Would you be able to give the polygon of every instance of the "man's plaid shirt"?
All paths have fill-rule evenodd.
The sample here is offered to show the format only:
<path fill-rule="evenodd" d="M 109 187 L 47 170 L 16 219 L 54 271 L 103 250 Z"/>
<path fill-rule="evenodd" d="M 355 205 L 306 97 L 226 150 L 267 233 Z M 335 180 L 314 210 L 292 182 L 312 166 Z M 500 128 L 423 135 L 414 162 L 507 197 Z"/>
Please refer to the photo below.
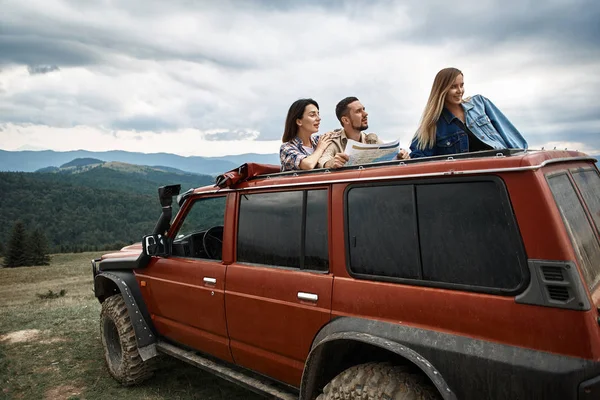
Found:
<path fill-rule="evenodd" d="M 288 142 L 282 144 L 280 148 L 280 153 L 281 171 L 297 170 L 300 169 L 300 162 L 309 155 L 304 148 L 302 140 L 297 136 Z M 316 149 L 321 134 L 313 134 L 310 138 L 312 148 Z"/>

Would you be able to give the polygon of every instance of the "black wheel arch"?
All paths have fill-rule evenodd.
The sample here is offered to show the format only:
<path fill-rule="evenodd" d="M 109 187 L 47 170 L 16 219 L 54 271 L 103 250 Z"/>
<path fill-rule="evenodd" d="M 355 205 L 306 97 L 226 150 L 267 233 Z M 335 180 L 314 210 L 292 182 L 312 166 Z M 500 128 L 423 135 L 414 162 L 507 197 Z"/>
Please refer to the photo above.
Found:
<path fill-rule="evenodd" d="M 374 361 L 390 361 L 395 364 L 405 365 L 420 370 L 431 382 L 445 400 L 456 400 L 456 396 L 434 365 L 419 353 L 402 343 L 371 333 L 381 331 L 374 329 L 373 320 L 346 317 L 342 317 L 333 320 L 320 331 L 315 338 L 306 362 L 302 378 L 300 390 L 300 399 L 311 400 L 315 398 L 326 384 L 338 374 L 344 370 L 358 364 Z"/>
<path fill-rule="evenodd" d="M 146 306 L 139 286 L 133 272 L 115 271 L 104 271 L 97 274 L 94 278 L 94 289 L 95 295 L 101 303 L 111 296 L 120 293 L 124 300 L 136 335 L 136 339 L 140 355 L 144 361 L 158 355 L 155 346 L 157 339 L 157 334 Z"/>

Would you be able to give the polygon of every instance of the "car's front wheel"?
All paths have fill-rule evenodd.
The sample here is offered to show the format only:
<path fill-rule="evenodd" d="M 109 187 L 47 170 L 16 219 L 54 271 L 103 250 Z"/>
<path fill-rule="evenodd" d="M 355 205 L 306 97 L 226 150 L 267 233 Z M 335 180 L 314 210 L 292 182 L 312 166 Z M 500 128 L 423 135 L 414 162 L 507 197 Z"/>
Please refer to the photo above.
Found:
<path fill-rule="evenodd" d="M 349 368 L 338 375 L 329 382 L 316 400 L 325 400 L 344 399 L 353 400 L 366 399 L 381 400 L 385 399 L 402 400 L 437 400 L 441 398 L 438 392 L 423 376 L 408 372 L 405 368 L 384 363 L 366 363 Z"/>
<path fill-rule="evenodd" d="M 135 334 L 128 312 L 126 305 L 121 294 L 117 294 L 110 297 L 102 303 L 100 322 L 101 337 L 104 350 L 105 359 L 110 373 L 114 378 L 122 384 L 127 386 L 137 384 L 149 378 L 153 374 L 153 370 L 150 361 L 143 362 L 139 354 Z"/>

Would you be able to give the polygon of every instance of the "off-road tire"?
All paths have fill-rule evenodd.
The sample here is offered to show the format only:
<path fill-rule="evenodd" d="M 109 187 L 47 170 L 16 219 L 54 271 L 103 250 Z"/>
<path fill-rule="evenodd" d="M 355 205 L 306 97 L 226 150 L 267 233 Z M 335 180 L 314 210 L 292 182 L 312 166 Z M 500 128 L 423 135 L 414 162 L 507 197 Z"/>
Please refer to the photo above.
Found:
<path fill-rule="evenodd" d="M 103 346 L 105 359 L 109 372 L 117 381 L 126 386 L 138 384 L 152 376 L 153 372 L 153 368 L 151 360 L 144 362 L 139 355 L 135 334 L 128 312 L 126 305 L 121 294 L 110 296 L 102 305 L 100 324 L 101 338 Z"/>
<path fill-rule="evenodd" d="M 368 363 L 352 367 L 342 372 L 329 382 L 316 400 L 335 400 L 339 399 L 360 400 L 437 400 L 442 398 L 425 376 L 408 372 L 407 368 L 400 366 L 393 366 L 387 363 Z"/>

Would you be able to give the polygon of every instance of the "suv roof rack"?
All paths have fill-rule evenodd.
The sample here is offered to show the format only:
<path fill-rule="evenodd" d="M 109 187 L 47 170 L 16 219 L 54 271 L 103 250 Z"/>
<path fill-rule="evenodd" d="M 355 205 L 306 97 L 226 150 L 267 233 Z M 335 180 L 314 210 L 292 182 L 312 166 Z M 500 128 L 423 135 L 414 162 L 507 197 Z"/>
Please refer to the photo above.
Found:
<path fill-rule="evenodd" d="M 245 163 L 239 167 L 224 173 L 216 177 L 215 186 L 222 188 L 233 188 L 239 183 L 260 179 L 276 177 L 293 177 L 303 175 L 320 174 L 331 170 L 324 168 L 320 168 L 309 170 L 280 171 L 280 166 L 269 164 Z M 436 161 L 466 159 L 480 158 L 507 157 L 526 153 L 528 149 L 503 149 L 499 150 L 490 150 L 420 158 L 404 160 L 396 160 L 340 167 L 334 171 L 343 171 L 382 167 L 423 163 Z"/>
<path fill-rule="evenodd" d="M 527 149 L 503 149 L 499 150 L 489 150 L 448 155 L 435 156 L 404 160 L 396 160 L 364 164 L 341 167 L 334 171 L 341 171 L 362 169 L 382 167 L 398 165 L 413 164 L 436 161 L 460 159 L 481 158 L 500 157 L 504 157 L 522 154 L 528 151 Z M 309 170 L 298 170 L 263 174 L 252 177 L 249 180 L 271 177 L 291 176 L 306 175 L 318 173 L 328 170 L 327 168 L 320 168 Z"/>

